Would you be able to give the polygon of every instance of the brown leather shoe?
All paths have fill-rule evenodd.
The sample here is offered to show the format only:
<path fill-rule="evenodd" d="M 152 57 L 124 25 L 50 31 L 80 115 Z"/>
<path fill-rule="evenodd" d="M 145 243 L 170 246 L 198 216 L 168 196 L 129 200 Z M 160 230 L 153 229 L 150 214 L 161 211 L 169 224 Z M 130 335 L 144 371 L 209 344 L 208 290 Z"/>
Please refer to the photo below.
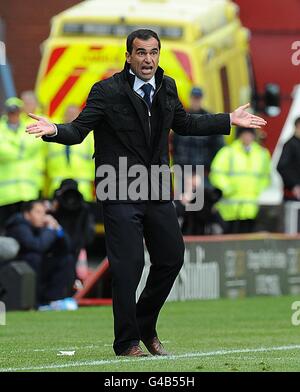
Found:
<path fill-rule="evenodd" d="M 139 345 L 136 345 L 129 348 L 120 354 L 118 355 L 121 356 L 125 356 L 142 357 L 146 357 L 149 355 L 143 351 Z"/>
<path fill-rule="evenodd" d="M 162 344 L 157 337 L 154 337 L 154 338 L 143 342 L 147 349 L 152 355 L 163 356 L 172 355 L 165 350 Z"/>

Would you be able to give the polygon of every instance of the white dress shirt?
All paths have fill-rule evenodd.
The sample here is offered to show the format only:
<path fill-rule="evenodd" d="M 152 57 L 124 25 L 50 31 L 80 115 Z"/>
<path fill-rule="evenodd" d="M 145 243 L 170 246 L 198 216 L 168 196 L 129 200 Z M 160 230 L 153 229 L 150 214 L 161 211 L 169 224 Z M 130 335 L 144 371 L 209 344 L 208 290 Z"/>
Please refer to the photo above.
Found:
<path fill-rule="evenodd" d="M 141 88 L 143 85 L 148 83 L 152 85 L 153 88 L 152 88 L 150 96 L 151 101 L 152 103 L 153 96 L 155 92 L 156 85 L 155 81 L 155 77 L 153 74 L 153 76 L 150 80 L 146 82 L 142 80 L 135 75 L 131 69 L 128 71 L 133 75 L 135 76 L 135 82 L 134 80 L 133 90 L 137 93 L 143 98 L 145 93 L 144 92 Z"/>

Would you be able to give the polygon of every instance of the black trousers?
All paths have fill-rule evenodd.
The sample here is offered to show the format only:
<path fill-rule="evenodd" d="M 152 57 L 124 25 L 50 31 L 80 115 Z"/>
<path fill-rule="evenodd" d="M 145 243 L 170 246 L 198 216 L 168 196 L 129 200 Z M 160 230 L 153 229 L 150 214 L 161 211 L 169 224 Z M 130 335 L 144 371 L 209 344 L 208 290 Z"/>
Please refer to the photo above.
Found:
<path fill-rule="evenodd" d="M 158 202 L 148 201 L 141 203 L 103 204 L 103 209 L 107 251 L 112 275 L 112 287 L 115 341 L 114 339 L 114 351 L 118 355 L 131 346 L 139 343 L 140 340 L 146 340 L 157 336 L 156 325 L 159 313 L 165 301 L 182 266 L 184 257 L 184 245 L 173 202 Z M 150 256 L 151 266 L 145 287 L 136 304 L 136 290 L 140 281 L 144 265 L 144 239 Z"/>

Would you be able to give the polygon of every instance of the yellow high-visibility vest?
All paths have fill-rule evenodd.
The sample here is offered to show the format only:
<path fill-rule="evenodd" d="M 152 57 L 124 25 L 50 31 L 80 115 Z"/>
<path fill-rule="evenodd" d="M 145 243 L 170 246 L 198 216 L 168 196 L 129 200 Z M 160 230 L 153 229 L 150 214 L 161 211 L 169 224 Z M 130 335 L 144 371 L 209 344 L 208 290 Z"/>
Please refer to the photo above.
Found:
<path fill-rule="evenodd" d="M 257 143 L 253 142 L 249 151 L 246 151 L 240 140 L 236 140 L 231 145 L 223 147 L 216 155 L 212 163 L 209 178 L 212 185 L 220 189 L 223 193 L 223 197 L 216 205 L 216 207 L 225 221 L 253 219 L 257 216 L 258 210 L 258 199 L 262 191 L 269 185 L 270 179 L 271 160 L 268 150 L 264 148 Z"/>
<path fill-rule="evenodd" d="M 39 194 L 41 179 L 41 175 L 38 162 L 41 157 L 41 153 L 43 146 L 42 140 L 38 140 L 25 132 L 25 123 L 20 121 L 19 127 L 15 130 L 10 129 L 8 125 L 6 115 L 0 119 L 0 135 L 1 139 L 0 148 L 0 204 L 1 206 L 17 202 L 30 200 L 39 198 Z"/>
<path fill-rule="evenodd" d="M 95 201 L 94 190 L 94 181 L 95 173 L 94 164 L 92 157 L 94 150 L 93 137 L 91 132 L 81 144 L 69 146 L 62 145 L 57 143 L 47 143 L 46 169 L 48 184 L 48 188 L 47 193 L 48 197 L 52 197 L 54 192 L 60 185 L 62 181 L 67 178 L 72 178 L 78 182 L 78 188 L 86 201 Z"/>

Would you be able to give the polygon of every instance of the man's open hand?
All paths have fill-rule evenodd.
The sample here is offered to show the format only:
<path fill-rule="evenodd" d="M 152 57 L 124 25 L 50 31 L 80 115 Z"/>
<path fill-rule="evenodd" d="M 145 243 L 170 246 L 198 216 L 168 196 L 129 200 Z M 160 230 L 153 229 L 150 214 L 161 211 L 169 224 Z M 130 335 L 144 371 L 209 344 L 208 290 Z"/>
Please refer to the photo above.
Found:
<path fill-rule="evenodd" d="M 261 128 L 261 127 L 266 125 L 267 123 L 263 118 L 259 117 L 247 112 L 246 109 L 250 107 L 250 106 L 249 102 L 248 104 L 241 106 L 235 110 L 230 114 L 231 120 L 232 125 L 234 125 L 247 128 Z"/>
<path fill-rule="evenodd" d="M 52 123 L 47 119 L 43 117 L 30 113 L 29 112 L 28 116 L 36 120 L 37 120 L 37 122 L 30 124 L 26 127 L 26 132 L 30 134 L 34 134 L 36 138 L 38 137 L 47 136 L 51 136 L 55 134 L 56 133 L 56 129 L 53 123 Z"/>

